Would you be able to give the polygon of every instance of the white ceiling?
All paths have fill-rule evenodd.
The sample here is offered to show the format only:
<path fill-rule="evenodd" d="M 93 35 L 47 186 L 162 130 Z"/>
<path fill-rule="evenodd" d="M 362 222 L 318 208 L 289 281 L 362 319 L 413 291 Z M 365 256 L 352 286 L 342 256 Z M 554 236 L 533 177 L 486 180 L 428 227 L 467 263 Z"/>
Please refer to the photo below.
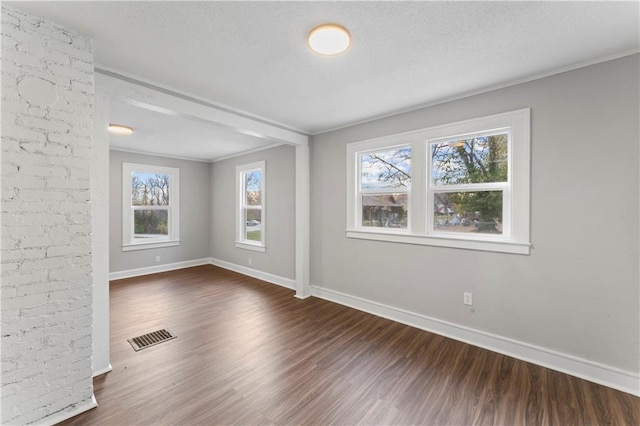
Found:
<path fill-rule="evenodd" d="M 136 130 L 131 136 L 110 135 L 110 147 L 116 149 L 159 154 L 176 158 L 207 160 L 219 159 L 235 155 L 239 152 L 248 152 L 266 147 L 275 144 L 259 138 L 243 134 L 233 130 L 213 125 L 209 122 L 190 117 L 161 113 L 121 101 L 112 99 L 109 104 L 110 110 L 110 123 L 126 124 Z"/>
<path fill-rule="evenodd" d="M 637 51 L 640 46 L 639 2 L 292 2 L 113 2 L 51 2 L 5 3 L 73 29 L 94 39 L 95 59 L 101 68 L 248 114 L 310 135 L 573 67 Z M 213 126 L 178 117 L 169 125 L 170 120 L 121 102 L 111 109 L 114 117 L 134 120 L 150 132 L 140 136 L 142 147 L 161 152 L 173 143 L 173 155 L 194 158 L 210 159 L 250 149 L 266 142 L 224 131 Z M 341 23 L 353 34 L 353 45 L 344 55 L 323 58 L 307 50 L 305 36 L 316 25 L 329 22 Z M 184 126 L 193 143 L 177 145 L 172 130 Z M 214 145 L 233 137 L 239 138 L 217 152 Z"/>

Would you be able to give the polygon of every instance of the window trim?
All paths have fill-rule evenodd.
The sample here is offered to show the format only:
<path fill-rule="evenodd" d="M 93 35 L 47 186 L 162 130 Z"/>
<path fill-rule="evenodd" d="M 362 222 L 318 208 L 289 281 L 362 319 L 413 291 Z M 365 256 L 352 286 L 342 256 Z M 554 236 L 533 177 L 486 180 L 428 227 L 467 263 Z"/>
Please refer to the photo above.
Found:
<path fill-rule="evenodd" d="M 498 114 L 352 143 L 347 145 L 347 222 L 346 237 L 351 238 L 443 247 L 520 254 L 530 254 L 530 107 L 519 110 Z M 437 232 L 433 230 L 433 204 L 435 191 L 430 182 L 431 152 L 430 143 L 470 135 L 489 134 L 509 128 L 510 133 L 508 155 L 509 167 L 508 184 L 484 183 L 481 187 L 494 188 L 503 187 L 504 224 L 509 230 L 501 235 L 479 234 L 474 235 Z M 407 232 L 389 231 L 383 228 L 364 228 L 358 223 L 359 165 L 360 154 L 377 150 L 410 144 L 412 151 L 411 165 L 412 179 Z M 458 185 L 468 190 L 477 184 Z"/>
<path fill-rule="evenodd" d="M 236 236 L 235 247 L 260 252 L 266 252 L 266 192 L 266 161 L 260 161 L 236 166 L 236 208 L 235 212 L 236 220 Z M 244 177 L 245 173 L 256 170 L 261 170 L 262 174 L 261 193 L 261 203 L 260 207 L 261 213 L 261 241 L 246 240 L 245 235 L 246 221 L 244 213 L 245 207 L 244 203 L 245 187 Z"/>
<path fill-rule="evenodd" d="M 166 247 L 179 246 L 180 240 L 180 168 L 123 162 L 122 169 L 122 251 L 131 251 Z M 169 229 L 167 238 L 159 238 L 152 241 L 135 239 L 134 228 L 134 212 L 136 209 L 131 204 L 131 196 L 132 172 L 165 174 L 170 176 L 169 195 L 168 218 L 168 225 Z M 165 210 L 165 207 L 159 208 L 156 206 L 149 206 L 144 210 Z"/>

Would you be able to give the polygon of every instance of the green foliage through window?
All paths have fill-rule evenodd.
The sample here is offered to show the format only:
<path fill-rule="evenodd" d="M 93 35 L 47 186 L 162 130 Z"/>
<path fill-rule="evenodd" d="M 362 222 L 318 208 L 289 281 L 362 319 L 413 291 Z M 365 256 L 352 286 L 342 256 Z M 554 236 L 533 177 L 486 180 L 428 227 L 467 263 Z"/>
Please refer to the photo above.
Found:
<path fill-rule="evenodd" d="M 143 173 L 134 171 L 131 175 L 131 203 L 134 208 L 134 234 L 135 238 L 155 238 L 168 236 L 169 232 L 168 218 L 169 202 L 170 175 L 166 174 Z M 147 206 L 149 206 L 149 209 L 140 209 Z"/>
<path fill-rule="evenodd" d="M 137 238 L 145 238 L 145 236 L 153 236 L 168 235 L 168 210 L 136 210 L 134 213 L 134 233 Z"/>
<path fill-rule="evenodd" d="M 432 165 L 431 177 L 434 185 L 445 185 L 494 182 L 506 182 L 508 175 L 508 134 L 498 134 L 500 135 L 485 136 L 468 139 L 450 141 L 442 143 L 436 143 L 432 145 Z"/>
<path fill-rule="evenodd" d="M 503 192 L 499 190 L 470 191 L 447 191 L 446 188 L 455 185 L 466 185 L 508 182 L 508 133 L 482 136 L 465 139 L 459 139 L 431 144 L 431 157 L 432 161 L 431 176 L 432 185 L 437 189 L 434 199 L 436 216 L 436 229 L 440 223 L 453 224 L 472 222 L 475 226 L 471 230 L 500 233 L 503 219 Z M 492 227 L 491 223 L 497 224 Z"/>

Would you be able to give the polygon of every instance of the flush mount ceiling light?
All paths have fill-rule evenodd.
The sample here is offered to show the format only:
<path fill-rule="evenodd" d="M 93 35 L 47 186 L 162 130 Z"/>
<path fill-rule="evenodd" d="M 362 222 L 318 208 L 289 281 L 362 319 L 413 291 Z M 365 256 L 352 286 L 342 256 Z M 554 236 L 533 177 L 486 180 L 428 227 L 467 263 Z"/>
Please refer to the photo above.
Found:
<path fill-rule="evenodd" d="M 342 26 L 335 24 L 324 24 L 315 28 L 308 34 L 307 41 L 309 48 L 313 51 L 319 54 L 328 56 L 341 54 L 348 49 L 351 43 L 351 37 L 349 32 Z"/>
<path fill-rule="evenodd" d="M 118 124 L 109 124 L 108 129 L 111 133 L 119 135 L 131 135 L 133 132 L 133 128 L 126 126 Z"/>

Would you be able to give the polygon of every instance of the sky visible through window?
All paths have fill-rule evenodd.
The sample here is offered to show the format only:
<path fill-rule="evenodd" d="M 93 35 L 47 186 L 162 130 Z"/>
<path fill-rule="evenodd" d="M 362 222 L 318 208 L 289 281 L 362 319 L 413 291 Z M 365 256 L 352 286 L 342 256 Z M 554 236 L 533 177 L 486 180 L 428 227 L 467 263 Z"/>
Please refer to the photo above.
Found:
<path fill-rule="evenodd" d="M 132 196 L 132 205 L 169 205 L 169 198 L 170 176 L 166 174 L 147 173 L 137 172 L 132 172 L 131 186 Z"/>
<path fill-rule="evenodd" d="M 383 190 L 395 188 L 409 188 L 411 183 L 411 147 L 405 147 L 398 149 L 361 154 L 361 190 L 369 191 L 374 190 Z"/>
<path fill-rule="evenodd" d="M 245 173 L 245 179 L 246 191 L 252 192 L 261 190 L 262 184 L 262 170 L 253 170 Z"/>

